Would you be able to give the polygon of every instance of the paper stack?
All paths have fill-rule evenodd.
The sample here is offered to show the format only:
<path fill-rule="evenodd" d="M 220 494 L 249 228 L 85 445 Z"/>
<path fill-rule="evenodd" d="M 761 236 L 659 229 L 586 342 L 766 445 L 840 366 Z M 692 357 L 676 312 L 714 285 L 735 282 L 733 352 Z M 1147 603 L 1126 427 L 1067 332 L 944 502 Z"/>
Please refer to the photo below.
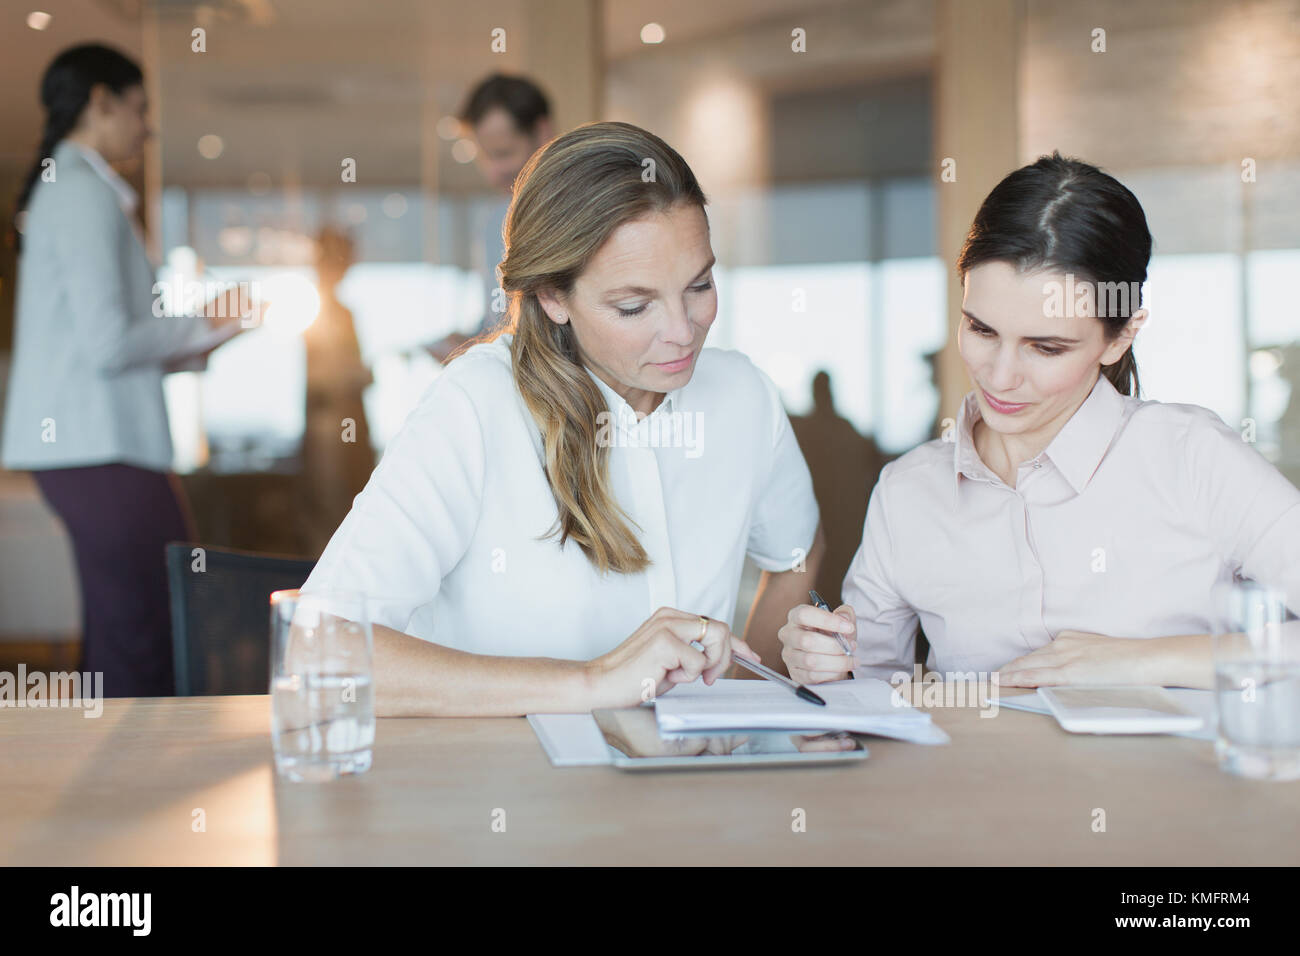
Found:
<path fill-rule="evenodd" d="M 892 686 L 878 679 L 849 680 L 813 685 L 809 688 L 828 702 L 823 707 L 802 700 L 785 687 L 767 680 L 720 680 L 710 687 L 700 681 L 675 687 L 655 701 L 656 718 L 660 734 L 690 734 L 715 731 L 730 732 L 773 730 L 817 733 L 831 731 L 848 731 L 894 738 L 916 743 L 941 744 L 950 742 L 948 735 L 931 721 L 930 715 L 895 697 Z"/>

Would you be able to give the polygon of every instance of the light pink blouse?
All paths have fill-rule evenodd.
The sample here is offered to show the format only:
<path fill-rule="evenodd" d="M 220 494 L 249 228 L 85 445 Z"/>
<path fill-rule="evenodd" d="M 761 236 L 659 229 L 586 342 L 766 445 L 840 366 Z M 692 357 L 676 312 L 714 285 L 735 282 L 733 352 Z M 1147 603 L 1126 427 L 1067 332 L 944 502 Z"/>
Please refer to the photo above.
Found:
<path fill-rule="evenodd" d="M 1088 397 L 1041 455 L 1020 465 L 1013 489 L 982 463 L 972 442 L 972 427 L 980 414 L 973 391 L 965 398 L 952 439 L 929 441 L 886 466 L 870 498 L 863 540 L 843 583 L 843 599 L 857 611 L 856 676 L 888 679 L 899 670 L 912 674 L 917 618 L 932 646 L 926 667 L 943 672 L 991 671 L 1045 644 L 1066 628 L 1128 639 L 1212 632 L 1217 615 L 1212 588 L 1238 574 L 1284 589 L 1293 612 L 1300 598 L 1300 491 L 1214 413 L 1200 406 L 1145 401 L 1121 395 L 1102 375 Z"/>

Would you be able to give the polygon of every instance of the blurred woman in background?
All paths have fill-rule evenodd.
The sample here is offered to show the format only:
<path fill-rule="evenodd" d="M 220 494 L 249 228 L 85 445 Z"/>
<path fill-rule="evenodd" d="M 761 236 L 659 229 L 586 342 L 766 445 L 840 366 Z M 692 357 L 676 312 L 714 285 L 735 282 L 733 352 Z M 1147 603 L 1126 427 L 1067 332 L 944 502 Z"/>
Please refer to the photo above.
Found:
<path fill-rule="evenodd" d="M 134 218 L 138 197 L 109 164 L 139 157 L 150 132 L 142 73 L 132 60 L 102 45 L 81 45 L 62 52 L 47 68 L 40 87 L 46 122 L 37 156 L 19 195 L 14 225 L 20 242 L 13 363 L 0 455 L 6 468 L 32 471 L 44 497 L 68 530 L 76 560 L 82 600 L 82 670 L 102 672 L 105 696 L 161 696 L 174 691 L 164 547 L 168 541 L 196 538 L 183 493 L 170 468 L 173 454 L 162 384 L 166 371 L 202 367 L 205 354 L 240 331 L 239 309 L 209 302 L 211 317 L 158 315 L 154 272 Z"/>

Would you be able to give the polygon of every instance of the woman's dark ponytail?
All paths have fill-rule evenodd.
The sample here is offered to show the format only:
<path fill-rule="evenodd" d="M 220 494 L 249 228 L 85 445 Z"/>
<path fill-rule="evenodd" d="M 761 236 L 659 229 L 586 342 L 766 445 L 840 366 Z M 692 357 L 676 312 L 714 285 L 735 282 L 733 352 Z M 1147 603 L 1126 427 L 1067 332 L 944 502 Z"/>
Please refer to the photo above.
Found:
<path fill-rule="evenodd" d="M 40 95 L 45 114 L 44 130 L 35 161 L 24 179 L 15 204 L 13 224 L 17 246 L 21 248 L 20 218 L 25 211 L 34 187 L 42 172 L 44 161 L 51 156 L 55 148 L 75 127 L 89 101 L 92 89 L 100 83 L 117 95 L 143 82 L 143 75 L 138 65 L 120 52 L 99 44 L 85 44 L 66 49 L 52 61 L 42 77 Z"/>
<path fill-rule="evenodd" d="M 1108 379 L 1120 394 L 1137 396 L 1140 392 L 1140 386 L 1136 364 L 1131 344 L 1118 361 L 1110 365 L 1102 366 L 1101 371 Z"/>

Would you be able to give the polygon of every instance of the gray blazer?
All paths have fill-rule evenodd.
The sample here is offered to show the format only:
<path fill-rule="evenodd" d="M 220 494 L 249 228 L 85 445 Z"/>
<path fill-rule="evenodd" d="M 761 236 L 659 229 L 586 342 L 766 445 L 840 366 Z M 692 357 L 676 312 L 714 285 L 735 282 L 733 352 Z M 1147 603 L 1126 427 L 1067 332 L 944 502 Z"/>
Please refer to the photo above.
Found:
<path fill-rule="evenodd" d="M 118 194 L 73 145 L 64 141 L 54 150 L 54 181 L 38 180 L 28 204 L 17 276 L 15 341 L 0 450 L 0 462 L 10 469 L 35 470 L 120 462 L 161 471 L 170 469 L 173 452 L 162 386 L 165 371 L 203 366 L 193 361 L 238 330 L 213 330 L 206 318 L 155 316 L 154 272 L 138 237 L 119 204 Z"/>

